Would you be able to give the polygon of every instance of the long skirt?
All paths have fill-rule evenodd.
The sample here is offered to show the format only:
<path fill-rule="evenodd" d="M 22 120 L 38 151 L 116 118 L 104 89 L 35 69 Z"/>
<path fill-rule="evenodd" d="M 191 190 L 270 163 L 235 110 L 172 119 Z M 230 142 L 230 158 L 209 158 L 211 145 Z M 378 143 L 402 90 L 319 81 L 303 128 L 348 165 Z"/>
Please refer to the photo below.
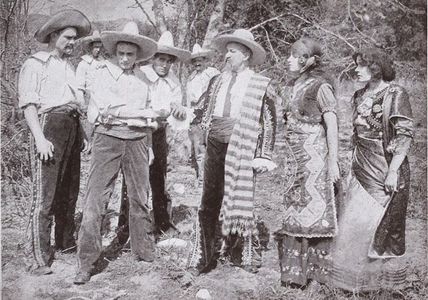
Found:
<path fill-rule="evenodd" d="M 384 182 L 388 168 L 388 164 L 385 158 L 381 141 L 359 138 L 354 153 L 351 173 L 348 179 L 348 186 L 344 203 L 338 220 L 339 230 L 338 236 L 334 240 L 332 251 L 332 262 L 331 283 L 338 287 L 355 292 L 363 292 L 380 289 L 394 289 L 402 287 L 406 278 L 406 263 L 403 257 L 404 251 L 404 240 L 405 218 L 409 189 L 409 173 L 407 159 L 400 169 L 401 183 L 399 191 L 392 195 L 385 192 L 384 187 Z"/>
<path fill-rule="evenodd" d="M 290 117 L 286 134 L 286 149 L 284 159 L 285 175 L 284 194 L 284 204 L 282 208 L 282 228 L 276 232 L 281 272 L 281 281 L 285 284 L 295 284 L 304 286 L 311 280 L 325 283 L 328 276 L 330 262 L 330 246 L 337 229 L 336 208 L 336 195 L 333 183 L 329 178 L 327 168 L 327 158 L 328 150 L 325 129 L 321 124 L 311 124 L 302 122 Z"/>

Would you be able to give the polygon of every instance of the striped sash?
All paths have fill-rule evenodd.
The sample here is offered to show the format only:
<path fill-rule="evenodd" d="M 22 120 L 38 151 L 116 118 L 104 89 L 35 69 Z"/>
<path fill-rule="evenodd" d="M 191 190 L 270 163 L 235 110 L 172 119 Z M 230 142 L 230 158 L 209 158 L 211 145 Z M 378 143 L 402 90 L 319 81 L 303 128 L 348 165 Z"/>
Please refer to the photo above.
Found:
<path fill-rule="evenodd" d="M 245 236 L 257 233 L 253 209 L 254 205 L 255 179 L 252 166 L 252 162 L 254 158 L 259 134 L 261 132 L 260 118 L 263 100 L 270 79 L 260 75 L 254 74 L 250 80 L 244 97 L 240 111 L 240 118 L 234 126 L 228 147 L 225 160 L 225 186 L 221 218 L 223 222 L 222 229 L 224 235 L 236 233 Z"/>

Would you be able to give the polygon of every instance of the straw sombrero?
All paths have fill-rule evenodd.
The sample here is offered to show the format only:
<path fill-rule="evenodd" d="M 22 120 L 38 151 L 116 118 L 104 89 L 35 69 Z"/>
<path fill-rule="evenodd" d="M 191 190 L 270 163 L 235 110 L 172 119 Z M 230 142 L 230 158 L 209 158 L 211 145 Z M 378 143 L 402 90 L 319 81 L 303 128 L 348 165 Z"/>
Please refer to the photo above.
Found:
<path fill-rule="evenodd" d="M 111 55 L 115 55 L 116 47 L 117 42 L 127 42 L 132 43 L 138 46 L 137 59 L 141 61 L 146 60 L 150 58 L 155 54 L 157 50 L 157 46 L 155 41 L 145 36 L 139 34 L 138 25 L 134 22 L 128 22 L 124 27 L 123 31 L 107 31 L 101 32 L 101 40 L 106 51 Z"/>
<path fill-rule="evenodd" d="M 180 61 L 185 61 L 189 59 L 191 55 L 189 51 L 175 47 L 174 45 L 172 33 L 169 31 L 165 31 L 161 36 L 158 41 L 158 49 L 156 53 L 161 53 L 166 54 L 177 57 Z"/>
<path fill-rule="evenodd" d="M 68 9 L 59 12 L 49 18 L 49 20 L 40 27 L 36 32 L 34 36 L 39 43 L 49 43 L 49 35 L 54 32 L 66 28 L 71 27 L 76 28 L 77 34 L 77 38 L 80 38 L 86 36 L 90 33 L 91 27 L 90 21 L 88 19 L 83 13 L 77 10 L 73 9 Z"/>
<path fill-rule="evenodd" d="M 266 57 L 266 53 L 262 46 L 256 42 L 253 35 L 249 30 L 243 29 L 237 29 L 231 34 L 225 34 L 218 37 L 213 40 L 213 44 L 218 50 L 224 53 L 226 52 L 226 47 L 228 43 L 234 42 L 239 43 L 247 47 L 252 51 L 252 55 L 250 59 L 250 65 L 257 65 L 263 63 Z"/>
<path fill-rule="evenodd" d="M 201 57 L 210 58 L 214 55 L 214 51 L 209 49 L 205 49 L 200 46 L 200 45 L 196 43 L 193 47 L 190 59 L 193 59 Z"/>
<path fill-rule="evenodd" d="M 81 44 L 83 48 L 85 48 L 89 47 L 91 43 L 96 42 L 101 42 L 101 38 L 100 34 L 98 30 L 94 30 L 94 31 L 92 34 L 92 35 L 84 37 L 84 38 L 79 39 L 79 43 Z"/>

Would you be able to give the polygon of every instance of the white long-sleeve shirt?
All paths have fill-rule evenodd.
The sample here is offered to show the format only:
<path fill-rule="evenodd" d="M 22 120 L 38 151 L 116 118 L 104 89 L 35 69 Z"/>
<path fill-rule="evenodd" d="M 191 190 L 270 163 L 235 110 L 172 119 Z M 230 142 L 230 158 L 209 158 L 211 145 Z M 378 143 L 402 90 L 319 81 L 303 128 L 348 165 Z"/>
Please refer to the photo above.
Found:
<path fill-rule="evenodd" d="M 207 89 L 210 81 L 212 78 L 220 73 L 218 70 L 212 67 L 208 67 L 201 72 L 195 72 L 197 71 L 192 72 L 188 79 L 187 88 L 187 107 L 191 107 L 198 103 L 199 99 L 202 95 Z"/>
<path fill-rule="evenodd" d="M 95 59 L 93 56 L 86 54 L 81 57 L 81 60 L 78 65 L 76 69 L 76 77 L 78 88 L 84 90 L 85 92 L 87 85 L 87 79 L 91 71 L 95 70 L 96 66 L 103 62 L 105 58 L 101 57 L 99 59 Z"/>
<path fill-rule="evenodd" d="M 153 68 L 152 63 L 141 67 L 140 69 L 145 75 L 149 82 L 149 96 L 150 106 L 153 110 L 157 111 L 163 109 L 170 111 L 171 107 L 171 103 L 175 103 L 181 106 L 182 96 L 182 92 L 180 83 L 178 79 L 171 70 L 165 77 L 161 77 L 157 74 Z"/>
<path fill-rule="evenodd" d="M 77 85 L 75 74 L 75 70 L 72 64 L 66 59 L 59 58 L 50 52 L 41 51 L 34 54 L 24 62 L 19 75 L 18 91 L 19 95 L 19 107 L 23 108 L 30 104 L 34 104 L 38 109 L 38 113 L 41 114 L 48 111 L 52 108 L 68 104 L 72 102 L 77 103 L 75 93 Z M 82 103 L 78 105 L 84 105 Z"/>

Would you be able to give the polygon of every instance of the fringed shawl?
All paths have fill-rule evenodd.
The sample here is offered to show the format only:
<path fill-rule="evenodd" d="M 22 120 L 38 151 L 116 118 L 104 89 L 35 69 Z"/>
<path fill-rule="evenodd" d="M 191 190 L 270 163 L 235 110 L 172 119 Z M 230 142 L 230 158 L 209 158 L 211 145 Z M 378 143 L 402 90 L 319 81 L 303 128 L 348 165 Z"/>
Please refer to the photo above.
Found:
<path fill-rule="evenodd" d="M 252 166 L 252 162 L 254 158 L 259 134 L 261 130 L 260 117 L 262 110 L 263 98 L 266 92 L 270 79 L 260 75 L 253 74 L 246 89 L 240 112 L 240 118 L 236 123 L 232 132 L 225 159 L 225 186 L 221 217 L 223 222 L 222 229 L 224 235 L 236 233 L 245 236 L 257 233 L 256 224 L 253 211 L 254 203 L 255 179 Z"/>

